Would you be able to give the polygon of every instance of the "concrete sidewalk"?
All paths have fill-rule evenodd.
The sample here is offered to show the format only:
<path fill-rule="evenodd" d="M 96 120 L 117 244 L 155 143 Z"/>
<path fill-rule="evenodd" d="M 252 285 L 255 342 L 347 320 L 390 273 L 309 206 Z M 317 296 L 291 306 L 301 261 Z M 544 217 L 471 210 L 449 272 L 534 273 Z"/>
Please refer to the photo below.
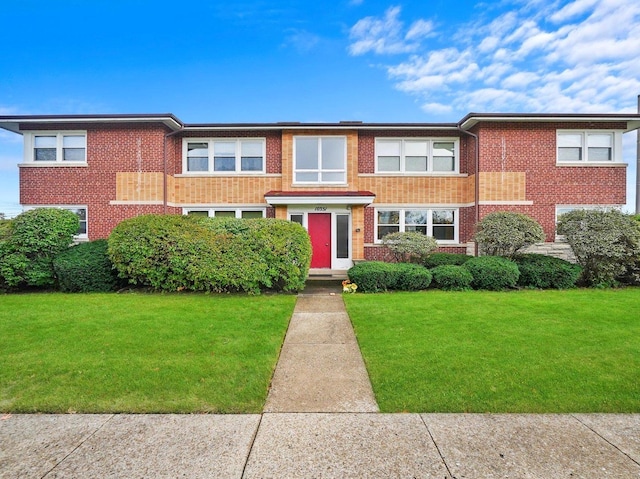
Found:
<path fill-rule="evenodd" d="M 266 413 L 262 415 L 6 415 L 0 418 L 0 478 L 11 478 L 414 478 L 640 478 L 640 415 L 518 415 L 341 413 L 336 414 Z"/>
<path fill-rule="evenodd" d="M 472 478 L 640 478 L 640 415 L 396 414 L 380 414 L 378 410 L 350 321 L 345 311 L 338 283 L 316 282 L 299 295 L 263 414 L 233 415 L 0 415 L 0 478 L 418 478 L 457 479 Z"/>

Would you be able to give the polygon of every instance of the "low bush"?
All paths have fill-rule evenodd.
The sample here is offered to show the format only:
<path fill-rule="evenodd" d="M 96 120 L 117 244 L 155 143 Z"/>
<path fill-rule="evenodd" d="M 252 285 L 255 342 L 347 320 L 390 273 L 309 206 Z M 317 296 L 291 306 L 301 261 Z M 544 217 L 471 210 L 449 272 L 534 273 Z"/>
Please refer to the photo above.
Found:
<path fill-rule="evenodd" d="M 108 292 L 117 289 L 119 282 L 115 269 L 107 254 L 108 245 L 106 240 L 102 239 L 94 241 L 75 245 L 57 255 L 54 259 L 53 264 L 60 289 L 64 292 Z"/>
<path fill-rule="evenodd" d="M 427 289 L 431 283 L 432 279 L 432 274 L 429 269 L 419 265 L 403 263 L 393 265 L 398 272 L 395 285 L 391 285 L 391 289 L 407 291 L 417 291 Z"/>
<path fill-rule="evenodd" d="M 561 259 L 539 254 L 525 254 L 514 257 L 514 260 L 518 266 L 520 273 L 518 281 L 518 286 L 542 289 L 565 289 L 573 287 L 581 274 L 582 269 L 580 266 Z"/>
<path fill-rule="evenodd" d="M 370 261 L 357 264 L 348 271 L 348 276 L 351 282 L 357 284 L 359 291 L 367 293 L 394 290 L 414 291 L 427 289 L 431 283 L 432 277 L 431 272 L 427 269 L 419 265 L 403 263 L 389 263 L 377 261 Z"/>
<path fill-rule="evenodd" d="M 358 263 L 348 270 L 348 276 L 351 282 L 357 284 L 359 292 L 370 293 L 385 291 L 392 288 L 397 282 L 398 271 L 394 264 L 377 261 L 370 261 L 368 262 Z"/>
<path fill-rule="evenodd" d="M 430 269 L 443 265 L 461 265 L 473 257 L 465 254 L 445 253 L 432 253 L 425 258 L 422 262 L 424 266 Z"/>
<path fill-rule="evenodd" d="M 443 264 L 432 269 L 433 282 L 432 284 L 435 288 L 447 291 L 462 291 L 471 289 L 471 284 L 473 280 L 473 277 L 469 270 L 460 265 L 448 264 Z"/>
<path fill-rule="evenodd" d="M 471 284 L 474 289 L 478 289 L 500 291 L 516 287 L 520 274 L 518 267 L 516 263 L 505 258 L 494 256 L 473 257 L 462 265 L 471 273 L 473 280 Z"/>

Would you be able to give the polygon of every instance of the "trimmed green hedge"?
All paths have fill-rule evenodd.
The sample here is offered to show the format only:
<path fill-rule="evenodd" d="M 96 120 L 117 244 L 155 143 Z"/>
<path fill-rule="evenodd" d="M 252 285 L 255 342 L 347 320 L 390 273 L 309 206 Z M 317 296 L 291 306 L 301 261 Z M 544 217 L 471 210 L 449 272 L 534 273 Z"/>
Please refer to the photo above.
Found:
<path fill-rule="evenodd" d="M 516 287 L 520 274 L 517 263 L 504 258 L 496 256 L 482 256 L 472 258 L 463 264 L 463 267 L 467 269 L 473 277 L 472 286 L 474 289 L 478 289 L 500 291 Z"/>
<path fill-rule="evenodd" d="M 117 275 L 109 258 L 107 252 L 108 245 L 106 240 L 103 239 L 80 244 L 71 247 L 57 255 L 54 259 L 53 264 L 60 289 L 65 292 L 108 292 L 117 289 L 119 282 Z"/>
<path fill-rule="evenodd" d="M 431 269 L 433 280 L 432 286 L 438 289 L 449 291 L 463 291 L 471 289 L 471 284 L 473 280 L 473 277 L 469 270 L 460 265 L 444 264 Z"/>
<path fill-rule="evenodd" d="M 377 261 L 370 261 L 357 264 L 348 271 L 348 276 L 351 282 L 357 284 L 359 291 L 367 293 L 387 291 L 390 290 L 400 290 L 413 291 L 427 289 L 431 282 L 432 276 L 429 270 L 419 265 L 403 263 L 388 263 Z"/>
<path fill-rule="evenodd" d="M 514 260 L 517 264 L 520 272 L 520 276 L 518 282 L 518 286 L 544 289 L 565 289 L 573 287 L 581 274 L 582 269 L 579 265 L 557 258 L 539 254 L 523 254 L 515 257 Z"/>
<path fill-rule="evenodd" d="M 443 265 L 461 265 L 473 257 L 465 254 L 447 253 L 442 253 L 433 253 L 428 256 L 423 260 L 422 265 L 430 269 Z"/>
<path fill-rule="evenodd" d="M 295 291 L 303 288 L 308 271 L 311 254 L 311 247 L 308 235 L 300 225 L 283 220 L 267 219 L 235 220 L 176 215 L 146 215 L 126 220 L 115 227 L 109 238 L 109 255 L 121 277 L 128 279 L 131 283 L 149 286 L 155 289 L 169 291 L 191 290 L 196 291 L 241 291 L 257 293 L 262 289 L 277 289 L 287 291 Z"/>

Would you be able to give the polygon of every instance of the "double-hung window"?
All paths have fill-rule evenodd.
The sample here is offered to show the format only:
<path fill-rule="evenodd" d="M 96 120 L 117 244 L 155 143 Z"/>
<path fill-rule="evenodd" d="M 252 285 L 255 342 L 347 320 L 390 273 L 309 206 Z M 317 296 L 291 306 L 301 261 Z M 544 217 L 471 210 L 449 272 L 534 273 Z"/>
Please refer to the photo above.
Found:
<path fill-rule="evenodd" d="M 617 161 L 620 155 L 621 141 L 617 138 L 622 135 L 612 132 L 586 131 L 558 131 L 557 136 L 557 163 L 583 164 L 592 163 L 608 163 Z"/>
<path fill-rule="evenodd" d="M 317 137 L 299 136 L 294 138 L 294 183 L 329 184 L 346 184 L 346 174 L 346 138 L 337 136 Z"/>
<path fill-rule="evenodd" d="M 456 173 L 459 168 L 459 144 L 457 139 L 423 139 L 417 138 L 405 139 L 377 138 L 376 143 L 376 173 L 401 173 L 414 174 L 437 173 Z"/>
<path fill-rule="evenodd" d="M 25 143 L 26 161 L 44 165 L 49 164 L 68 164 L 79 163 L 86 164 L 86 132 L 45 132 L 41 133 L 31 133 L 25 135 Z"/>
<path fill-rule="evenodd" d="M 401 232 L 415 232 L 434 237 L 437 241 L 445 243 L 457 243 L 458 239 L 458 223 L 457 219 L 458 213 L 458 209 L 436 209 L 409 208 L 405 209 L 376 209 L 376 242 L 380 242 L 387 234 Z"/>
<path fill-rule="evenodd" d="M 265 173 L 265 139 L 185 139 L 183 143 L 184 155 L 184 171 L 190 173 L 250 174 L 257 173 Z"/>

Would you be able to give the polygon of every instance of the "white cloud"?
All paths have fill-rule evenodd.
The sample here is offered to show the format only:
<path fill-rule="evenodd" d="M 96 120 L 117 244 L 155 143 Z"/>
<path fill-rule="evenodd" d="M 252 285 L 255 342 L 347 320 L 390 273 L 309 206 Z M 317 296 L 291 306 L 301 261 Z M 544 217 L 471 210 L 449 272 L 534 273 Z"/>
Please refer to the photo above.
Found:
<path fill-rule="evenodd" d="M 292 29 L 286 37 L 283 46 L 288 47 L 292 47 L 300 53 L 307 53 L 317 46 L 320 41 L 320 37 L 305 30 Z"/>
<path fill-rule="evenodd" d="M 421 19 L 415 22 L 414 22 L 405 36 L 405 40 L 410 40 L 432 36 L 434 33 L 434 23 L 431 21 L 426 21 Z"/>
<path fill-rule="evenodd" d="M 370 16 L 359 20 L 350 30 L 350 38 L 352 42 L 349 47 L 349 54 L 356 56 L 372 52 L 378 54 L 397 54 L 415 51 L 419 46 L 418 40 L 432 34 L 433 24 L 429 21 L 419 20 L 414 23 L 407 33 L 403 35 L 403 23 L 398 19 L 401 9 L 398 5 L 388 8 L 382 19 Z"/>
<path fill-rule="evenodd" d="M 443 115 L 448 119 L 458 119 L 469 111 L 594 112 L 635 111 L 636 98 L 640 90 L 640 3 L 626 0 L 576 0 L 565 2 L 511 0 L 500 5 L 511 5 L 514 9 L 493 18 L 481 14 L 470 24 L 443 25 L 452 29 L 433 36 L 433 21 L 427 18 L 416 20 L 406 34 L 399 19 L 400 7 L 391 7 L 382 19 L 367 17 L 352 27 L 351 54 L 380 53 L 405 54 L 405 58 L 386 66 L 387 73 L 397 89 L 417 97 L 425 112 Z M 419 38 L 425 43 L 410 42 Z"/>

